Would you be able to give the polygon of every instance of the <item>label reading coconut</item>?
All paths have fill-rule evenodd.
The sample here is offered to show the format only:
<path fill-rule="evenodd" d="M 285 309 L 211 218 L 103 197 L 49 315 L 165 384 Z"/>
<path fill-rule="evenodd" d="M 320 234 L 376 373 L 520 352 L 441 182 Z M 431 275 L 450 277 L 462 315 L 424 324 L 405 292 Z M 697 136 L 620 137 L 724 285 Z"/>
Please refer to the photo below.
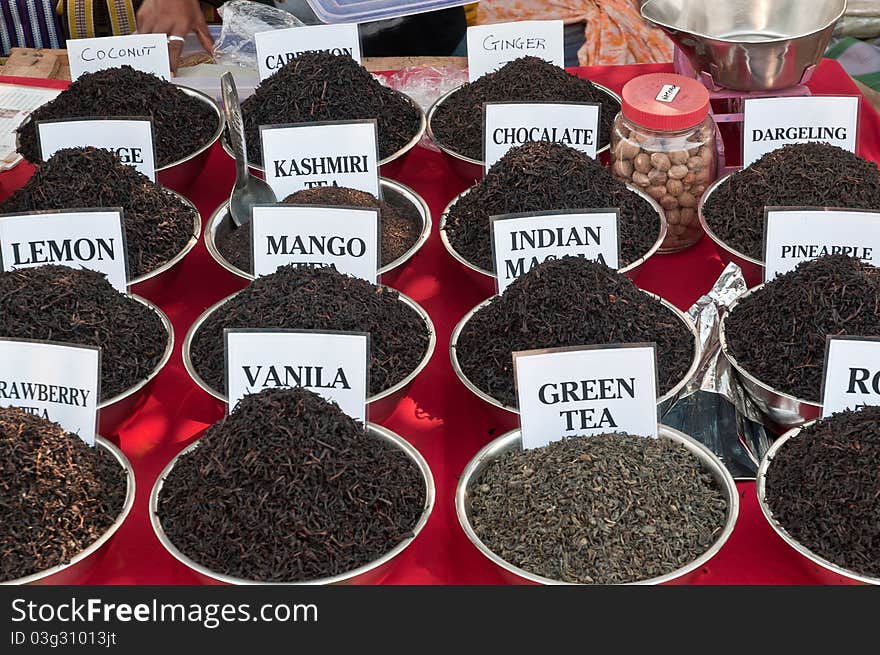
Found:
<path fill-rule="evenodd" d="M 839 411 L 858 409 L 865 406 L 880 405 L 880 337 L 828 337 L 827 339 L 822 397 L 822 414 L 825 418 Z"/>
<path fill-rule="evenodd" d="M 743 166 L 747 166 L 765 154 L 790 143 L 823 142 L 828 143 L 855 153 L 858 121 L 859 98 L 854 96 L 808 96 L 796 97 L 746 99 L 744 107 L 743 148 Z"/>
<path fill-rule="evenodd" d="M 153 74 L 165 80 L 172 80 L 166 34 L 133 34 L 133 35 L 66 40 L 66 45 L 69 62 L 71 80 L 75 81 L 83 74 L 127 65 L 137 70 Z"/>
<path fill-rule="evenodd" d="M 305 387 L 326 399 L 337 403 L 343 412 L 362 422 L 366 422 L 366 402 L 368 391 L 368 367 L 369 333 L 304 331 L 296 330 L 225 329 L 226 349 L 226 378 L 228 394 L 228 409 L 230 413 L 243 396 L 276 387 Z"/>
<path fill-rule="evenodd" d="M 128 284 L 126 243 L 124 237 L 121 207 L 112 209 L 38 212 L 31 214 L 0 216 L 0 257 L 3 272 L 49 264 L 56 264 L 98 271 L 105 274 L 111 285 L 122 293 L 126 293 Z"/>
<path fill-rule="evenodd" d="M 474 81 L 485 74 L 493 72 L 512 60 L 527 56 L 534 56 L 549 62 L 561 68 L 564 67 L 563 20 L 531 20 L 467 27 L 467 48 L 469 81 Z"/>
<path fill-rule="evenodd" d="M 86 147 L 91 146 L 113 151 L 123 163 L 131 166 L 155 182 L 155 162 L 152 121 L 148 120 L 106 119 L 91 119 L 89 120 L 65 120 L 41 121 L 36 124 L 42 160 L 47 160 L 57 151 L 65 148 Z"/>
<path fill-rule="evenodd" d="M 791 271 L 802 262 L 828 255 L 842 254 L 857 258 L 877 266 L 880 261 L 880 213 L 860 210 L 809 208 L 772 208 L 765 208 L 765 239 L 764 252 L 765 270 L 764 281 L 770 281 L 778 275 Z"/>
<path fill-rule="evenodd" d="M 253 208 L 252 229 L 252 258 L 255 276 L 271 274 L 280 266 L 288 264 L 311 267 L 331 267 L 343 273 L 365 279 L 376 284 L 379 262 L 379 210 L 372 208 L 364 208 L 282 205 L 258 205 Z"/>
<path fill-rule="evenodd" d="M 267 181 L 279 200 L 303 189 L 324 186 L 337 186 L 359 189 L 380 198 L 376 120 L 345 122 L 330 122 L 294 125 L 260 126 L 264 167 Z"/>
<path fill-rule="evenodd" d="M 618 269 L 619 244 L 618 235 L 618 209 L 589 209 L 543 213 L 525 213 L 504 215 L 491 217 L 493 254 L 497 281 L 497 293 L 502 293 L 510 283 L 544 261 L 560 258 L 567 255 L 579 256 L 598 261 L 613 269 Z"/>
<path fill-rule="evenodd" d="M 600 107 L 599 103 L 485 103 L 484 108 L 484 167 L 487 172 L 510 148 L 534 141 L 549 141 L 564 144 L 583 152 L 592 158 L 596 158 Z"/>
<path fill-rule="evenodd" d="M 291 60 L 305 52 L 315 51 L 352 57 L 356 62 L 361 63 L 360 37 L 357 24 L 343 23 L 339 24 L 315 25 L 259 32 L 254 35 L 256 47 L 259 75 L 262 82 Z"/>
<path fill-rule="evenodd" d="M 4 362 L 0 370 L 0 406 L 15 406 L 33 414 L 60 424 L 65 430 L 78 435 L 90 445 L 94 445 L 100 377 L 100 348 L 75 346 L 44 342 L 0 338 L 0 361 Z"/>
<path fill-rule="evenodd" d="M 657 380 L 655 344 L 624 344 L 613 346 L 601 345 L 514 352 L 513 356 L 520 413 L 523 448 L 539 447 L 567 436 L 600 434 L 610 432 L 625 432 L 638 435 L 657 437 Z"/>

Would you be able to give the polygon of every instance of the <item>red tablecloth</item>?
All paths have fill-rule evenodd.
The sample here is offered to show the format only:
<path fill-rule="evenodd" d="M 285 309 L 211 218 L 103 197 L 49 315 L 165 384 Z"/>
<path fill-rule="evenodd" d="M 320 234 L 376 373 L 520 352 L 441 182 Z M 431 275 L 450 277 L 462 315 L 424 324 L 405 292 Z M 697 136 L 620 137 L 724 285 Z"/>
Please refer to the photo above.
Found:
<path fill-rule="evenodd" d="M 476 451 L 511 425 L 500 425 L 494 412 L 464 388 L 453 373 L 448 356 L 449 335 L 456 322 L 482 298 L 469 285 L 464 269 L 445 252 L 435 227 L 442 209 L 465 186 L 438 153 L 417 147 L 400 179 L 420 193 L 431 207 L 435 225 L 429 241 L 408 266 L 396 286 L 428 310 L 437 331 L 437 348 L 429 365 L 415 381 L 408 396 L 384 424 L 410 441 L 429 461 L 437 487 L 437 501 L 429 523 L 411 547 L 398 558 L 384 582 L 394 584 L 490 584 L 502 582 L 495 568 L 471 546 L 458 525 L 452 502 L 458 475 Z M 192 584 L 197 578 L 163 549 L 150 528 L 147 509 L 149 493 L 162 467 L 206 426 L 222 415 L 222 408 L 190 380 L 181 363 L 180 344 L 191 322 L 207 307 L 237 288 L 231 276 L 212 260 L 202 243 L 185 259 L 176 282 L 161 296 L 154 298 L 172 320 L 176 334 L 176 353 L 158 378 L 151 398 L 120 430 L 119 439 L 137 474 L 137 497 L 133 511 L 93 569 L 78 581 L 84 584 Z M 726 545 L 703 571 L 697 582 L 705 584 L 807 584 L 815 579 L 765 523 L 755 500 L 754 483 L 740 483 L 741 510 L 736 529 Z M 660 294 L 684 310 L 709 288 L 723 267 L 710 240 L 706 239 L 683 253 L 653 257 L 640 272 L 637 281 L 641 287 Z M 203 174 L 188 194 L 206 219 L 229 194 L 234 177 L 233 163 L 217 146 Z M 858 90 L 835 61 L 824 61 L 809 84 L 814 94 L 857 94 Z M 664 65 L 582 69 L 577 72 L 619 92 L 624 83 L 639 73 L 672 70 Z M 860 155 L 880 162 L 880 118 L 866 102 L 862 102 Z M 32 170 L 25 164 L 0 175 L 0 196 L 4 197 L 26 180 Z M 46 86 L 62 85 L 43 81 Z"/>

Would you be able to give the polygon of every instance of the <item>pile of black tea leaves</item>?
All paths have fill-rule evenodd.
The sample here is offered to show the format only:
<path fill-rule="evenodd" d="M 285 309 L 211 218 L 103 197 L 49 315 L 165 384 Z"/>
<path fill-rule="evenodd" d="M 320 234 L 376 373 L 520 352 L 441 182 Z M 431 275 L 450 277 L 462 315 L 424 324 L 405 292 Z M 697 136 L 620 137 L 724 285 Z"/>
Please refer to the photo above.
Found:
<path fill-rule="evenodd" d="M 774 520 L 802 545 L 833 564 L 864 576 L 880 578 L 880 446 L 880 406 L 867 406 L 855 411 L 843 411 L 805 427 L 781 446 L 767 466 L 765 482 L 765 499 Z"/>
<path fill-rule="evenodd" d="M 820 207 L 879 210 L 880 206 L 880 173 L 876 164 L 838 147 L 828 144 L 810 142 L 806 143 L 786 145 L 763 156 L 749 166 L 733 174 L 718 186 L 712 194 L 705 199 L 702 212 L 709 228 L 726 245 L 751 258 L 763 261 L 765 207 Z"/>
<path fill-rule="evenodd" d="M 796 269 L 779 276 L 738 303 L 726 318 L 725 333 L 728 350 L 745 371 L 776 390 L 813 403 L 820 403 L 827 336 L 880 336 L 880 270 L 855 258 L 844 255 L 832 255 L 801 263 Z"/>
<path fill-rule="evenodd" d="M 343 574 L 375 561 L 412 535 L 426 507 L 425 481 L 417 465 L 402 449 L 364 430 L 364 425 L 343 413 L 337 406 L 302 388 L 267 389 L 244 397 L 227 417 L 209 427 L 195 449 L 181 456 L 165 479 L 158 500 L 158 517 L 168 538 L 185 556 L 217 573 L 260 582 L 304 582 Z"/>
<path fill-rule="evenodd" d="M 510 149 L 489 171 L 485 177 L 458 199 L 448 212 L 444 229 L 451 246 L 472 264 L 487 271 L 494 271 L 490 217 L 505 214 L 559 210 L 619 208 L 619 264 L 621 268 L 645 256 L 657 241 L 661 230 L 662 219 L 650 202 L 629 189 L 598 162 L 582 152 L 564 145 L 550 142 L 531 142 Z"/>
<path fill-rule="evenodd" d="M 41 160 L 36 122 L 65 119 L 122 118 L 147 118 L 152 120 L 156 166 L 163 167 L 188 157 L 208 144 L 218 129 L 219 119 L 216 111 L 203 101 L 189 95 L 176 85 L 151 74 L 124 65 L 82 75 L 53 100 L 35 110 L 18 129 L 19 152 L 27 161 L 38 164 Z"/>
<path fill-rule="evenodd" d="M 568 73 L 563 69 L 536 57 L 528 56 L 511 61 L 498 70 L 484 75 L 473 82 L 464 85 L 437 107 L 431 121 L 432 134 L 438 142 L 457 153 L 476 160 L 483 160 L 483 104 L 489 102 L 559 102 L 598 103 L 600 107 L 600 128 L 598 138 L 598 149 L 608 144 L 611 127 L 614 118 L 620 110 L 620 103 L 588 80 Z"/>
<path fill-rule="evenodd" d="M 101 402 L 113 398 L 148 378 L 162 359 L 168 345 L 169 336 L 159 315 L 151 308 L 115 289 L 100 272 L 55 265 L 45 265 L 0 273 L 0 337 L 41 341 L 51 341 L 101 348 Z"/>
<path fill-rule="evenodd" d="M 106 449 L 88 446 L 79 436 L 67 432 L 58 424 L 18 408 L 0 407 L 0 551 L 0 581 L 12 581 L 65 564 L 99 539 L 116 521 L 123 509 L 127 490 L 126 472 Z"/>
<path fill-rule="evenodd" d="M 197 210 L 177 195 L 156 184 L 130 166 L 123 164 L 116 154 L 105 149 L 89 148 L 62 149 L 36 170 L 26 183 L 0 204 L 0 214 L 85 208 L 122 207 L 130 279 L 134 280 L 157 269 L 171 260 L 184 250 L 194 237 Z"/>
<path fill-rule="evenodd" d="M 704 469 L 696 456 L 681 444 L 667 438 L 649 438 L 618 433 L 593 436 L 566 437 L 539 448 L 507 451 L 489 463 L 473 483 L 469 500 L 470 518 L 475 533 L 492 552 L 524 571 L 557 581 L 586 584 L 617 584 L 648 580 L 671 573 L 701 557 L 719 539 L 729 511 L 726 496 L 710 473 Z"/>
<path fill-rule="evenodd" d="M 192 363 L 201 379 L 213 389 L 226 393 L 224 369 L 225 355 L 224 328 L 268 328 L 365 332 L 370 333 L 369 395 L 375 395 L 399 383 L 416 369 L 427 351 L 429 340 L 429 329 L 423 318 L 413 309 L 401 302 L 398 291 L 343 274 L 330 267 L 315 268 L 290 264 L 278 268 L 275 273 L 258 278 L 215 310 L 195 332 L 190 351 Z"/>
<path fill-rule="evenodd" d="M 379 209 L 380 235 L 380 266 L 386 266 L 401 257 L 418 241 L 422 228 L 422 218 L 417 208 L 405 196 L 390 188 L 383 189 L 383 197 L 381 201 L 368 192 L 345 187 L 321 186 L 301 190 L 284 198 L 283 203 L 302 205 L 318 205 L 375 208 Z M 245 225 L 243 229 L 233 229 L 218 238 L 216 243 L 218 251 L 232 265 L 245 272 L 253 272 L 252 257 L 251 231 Z"/>
<path fill-rule="evenodd" d="M 684 321 L 670 309 L 636 287 L 630 279 L 599 263 L 580 257 L 565 257 L 544 262 L 510 284 L 503 293 L 473 315 L 461 331 L 455 348 L 457 359 L 465 376 L 482 391 L 509 407 L 517 407 L 512 352 L 557 347 L 629 343 L 656 343 L 660 395 L 666 393 L 684 379 L 695 358 L 695 338 Z"/>
<path fill-rule="evenodd" d="M 349 56 L 314 51 L 310 51 L 293 58 L 269 77 L 261 82 L 254 93 L 242 102 L 242 110 L 248 159 L 253 163 L 262 166 L 262 145 L 259 127 L 265 125 L 335 121 L 376 120 L 379 156 L 380 160 L 391 156 L 409 143 L 420 130 L 421 112 L 405 95 L 381 84 L 362 66 Z"/>

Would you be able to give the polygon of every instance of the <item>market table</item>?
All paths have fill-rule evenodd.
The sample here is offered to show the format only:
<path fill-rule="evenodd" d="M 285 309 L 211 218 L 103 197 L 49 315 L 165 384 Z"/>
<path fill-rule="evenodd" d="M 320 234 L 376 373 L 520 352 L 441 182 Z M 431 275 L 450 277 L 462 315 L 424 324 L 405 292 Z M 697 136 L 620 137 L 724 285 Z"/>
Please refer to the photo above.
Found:
<path fill-rule="evenodd" d="M 466 185 L 438 152 L 419 147 L 412 152 L 399 179 L 421 194 L 431 208 L 434 221 L 433 234 L 418 255 L 408 263 L 396 286 L 428 310 L 437 332 L 437 350 L 393 415 L 382 423 L 418 447 L 431 466 L 437 487 L 436 507 L 426 527 L 411 546 L 396 559 L 384 582 L 390 584 L 501 584 L 499 571 L 472 546 L 458 526 L 453 503 L 456 479 L 472 456 L 485 444 L 513 426 L 466 389 L 456 377 L 449 362 L 448 345 L 451 331 L 460 318 L 483 298 L 469 283 L 464 269 L 444 250 L 436 230 L 440 212 Z M 223 407 L 191 381 L 181 362 L 180 345 L 189 326 L 204 309 L 239 288 L 240 283 L 211 258 L 202 241 L 182 262 L 179 275 L 159 296 L 152 296 L 173 322 L 176 342 L 174 356 L 159 376 L 146 403 L 120 429 L 114 441 L 120 444 L 136 471 L 137 493 L 133 511 L 94 566 L 77 581 L 82 584 L 197 584 L 196 576 L 164 550 L 151 529 L 147 510 L 150 491 L 163 466 L 206 427 L 223 415 Z M 736 530 L 717 556 L 697 575 L 697 584 L 809 584 L 817 580 L 765 522 L 758 507 L 753 482 L 739 482 L 741 508 Z M 655 292 L 685 310 L 712 285 L 723 267 L 712 242 L 707 237 L 684 252 L 652 257 L 637 274 L 636 282 L 644 289 Z M 234 164 L 217 144 L 213 150 L 204 172 L 187 194 L 199 208 L 204 222 L 228 196 L 234 180 Z M 857 89 L 843 69 L 834 61 L 824 60 L 808 85 L 814 94 L 859 94 Z M 608 68 L 581 68 L 574 71 L 619 92 L 626 80 L 645 73 L 672 70 L 670 65 L 649 65 Z M 880 116 L 865 102 L 861 103 L 859 155 L 880 162 Z M 0 175 L 0 197 L 5 197 L 30 177 L 31 166 L 24 164 Z M 0 82 L 18 81 L 32 85 L 63 86 L 59 81 L 0 78 Z"/>

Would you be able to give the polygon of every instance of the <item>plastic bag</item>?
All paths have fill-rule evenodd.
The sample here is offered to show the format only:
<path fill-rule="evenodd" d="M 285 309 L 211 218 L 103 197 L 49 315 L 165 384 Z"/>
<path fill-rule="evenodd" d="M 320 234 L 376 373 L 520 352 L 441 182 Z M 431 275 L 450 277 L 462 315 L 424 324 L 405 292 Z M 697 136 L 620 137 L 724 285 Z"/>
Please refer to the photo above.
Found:
<path fill-rule="evenodd" d="M 304 23 L 288 12 L 273 7 L 248 0 L 233 0 L 222 5 L 218 10 L 223 22 L 221 32 L 215 43 L 214 58 L 216 63 L 226 65 L 235 65 L 257 69 L 257 62 L 254 35 L 259 32 L 303 26 Z"/>

